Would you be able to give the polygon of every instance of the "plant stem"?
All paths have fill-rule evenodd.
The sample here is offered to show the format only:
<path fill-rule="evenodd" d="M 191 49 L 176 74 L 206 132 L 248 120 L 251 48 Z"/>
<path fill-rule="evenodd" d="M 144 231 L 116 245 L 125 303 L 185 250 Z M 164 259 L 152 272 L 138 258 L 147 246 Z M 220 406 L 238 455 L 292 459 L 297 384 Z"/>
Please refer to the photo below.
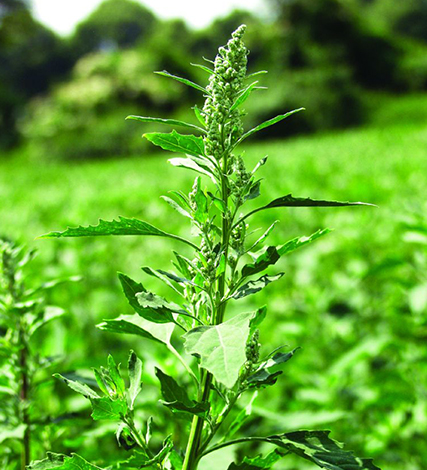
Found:
<path fill-rule="evenodd" d="M 28 348 L 26 344 L 23 331 L 21 325 L 20 334 L 20 343 L 22 339 L 23 345 L 20 354 L 19 361 L 19 365 L 21 372 L 21 388 L 20 393 L 21 403 L 23 407 L 22 421 L 25 426 L 23 441 L 23 445 L 21 457 L 21 469 L 24 470 L 31 460 L 31 433 L 30 429 L 31 423 L 28 407 L 28 403 L 30 386 L 28 372 L 27 355 L 28 357 Z"/>

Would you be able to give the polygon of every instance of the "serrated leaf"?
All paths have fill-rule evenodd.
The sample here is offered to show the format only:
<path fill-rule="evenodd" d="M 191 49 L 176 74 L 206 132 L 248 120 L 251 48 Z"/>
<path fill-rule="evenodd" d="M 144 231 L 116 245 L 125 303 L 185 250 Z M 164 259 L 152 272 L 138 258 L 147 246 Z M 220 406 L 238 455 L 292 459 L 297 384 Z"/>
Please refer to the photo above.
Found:
<path fill-rule="evenodd" d="M 175 314 L 186 314 L 186 312 L 179 306 L 166 300 L 154 293 L 144 291 L 136 294 L 136 298 L 143 311 L 150 311 L 150 318 L 144 317 L 156 323 L 162 323 L 175 322 Z M 155 317 L 155 320 L 150 319 Z M 138 310 L 137 313 L 141 313 Z"/>
<path fill-rule="evenodd" d="M 187 79 L 177 76 L 173 75 L 166 71 L 157 71 L 156 74 L 170 78 L 171 78 L 195 89 L 202 92 L 203 93 L 207 93 L 206 89 L 199 85 Z"/>
<path fill-rule="evenodd" d="M 172 119 L 157 118 L 153 117 L 147 117 L 132 115 L 126 117 L 126 120 L 135 120 L 141 122 L 154 122 L 174 126 L 178 126 L 188 128 L 195 129 L 202 132 L 207 132 L 198 126 L 180 120 Z"/>
<path fill-rule="evenodd" d="M 204 143 L 202 137 L 197 137 L 193 135 L 183 135 L 173 130 L 171 133 L 147 133 L 142 135 L 148 140 L 155 145 L 160 147 L 165 150 L 197 156 L 205 156 Z"/>
<path fill-rule="evenodd" d="M 251 93 L 258 83 L 258 81 L 255 81 L 240 92 L 232 106 L 231 105 L 230 111 L 234 110 L 243 104 L 249 97 Z"/>
<path fill-rule="evenodd" d="M 142 267 L 141 269 L 147 274 L 161 280 L 163 282 L 177 293 L 180 295 L 183 295 L 181 291 L 178 289 L 176 287 L 171 281 L 172 280 L 176 282 L 180 285 L 185 285 L 185 280 L 188 283 L 192 283 L 189 281 L 184 279 L 161 270 L 155 270 L 149 267 Z"/>
<path fill-rule="evenodd" d="M 156 296 L 146 291 L 142 284 L 138 283 L 122 273 L 117 273 L 122 286 L 123 291 L 131 306 L 135 311 L 138 314 L 147 320 L 156 323 L 165 323 L 174 322 L 174 317 L 168 308 L 162 309 L 147 307 L 145 307 L 138 301 L 137 294 L 145 294 L 154 298 Z"/>
<path fill-rule="evenodd" d="M 249 251 L 251 251 L 260 244 L 266 239 L 267 239 L 269 235 L 274 228 L 278 221 L 274 221 L 276 222 L 273 222 L 263 234 L 263 235 L 256 240 L 248 250 Z"/>
<path fill-rule="evenodd" d="M 234 299 L 238 299 L 254 294 L 258 292 L 264 288 L 269 284 L 281 278 L 284 273 L 280 273 L 276 275 L 265 275 L 254 281 L 250 281 L 245 284 L 238 289 L 232 296 Z"/>
<path fill-rule="evenodd" d="M 174 379 L 161 371 L 160 369 L 156 368 L 156 375 L 160 382 L 162 395 L 165 401 L 162 403 L 174 412 L 182 412 L 196 415 L 201 417 L 205 417 L 209 409 L 209 403 L 199 403 L 189 398 L 185 388 L 181 387 Z"/>
<path fill-rule="evenodd" d="M 282 459 L 285 454 L 285 452 L 276 449 L 271 452 L 265 457 L 260 455 L 254 458 L 244 457 L 243 461 L 239 464 L 233 463 L 228 467 L 228 470 L 257 470 L 262 469 L 267 470 L 271 469 L 274 464 L 281 459 Z"/>
<path fill-rule="evenodd" d="M 95 398 L 93 399 L 99 398 L 99 395 L 87 385 L 77 381 L 71 380 L 64 376 L 60 374 L 57 373 L 52 376 L 61 379 L 73 390 L 81 394 L 87 398 Z"/>
<path fill-rule="evenodd" d="M 122 315 L 114 319 L 106 320 L 96 326 L 104 331 L 121 334 L 132 334 L 151 340 L 166 344 L 170 341 L 171 336 L 175 326 L 173 323 L 154 323 L 146 320 L 137 314 L 132 315 Z"/>
<path fill-rule="evenodd" d="M 260 131 L 281 121 L 286 118 L 296 113 L 304 110 L 306 108 L 300 108 L 291 111 L 285 114 L 279 115 L 274 118 L 270 119 L 259 125 L 247 132 L 237 141 L 236 145 L 237 145 L 247 138 L 259 131 Z"/>
<path fill-rule="evenodd" d="M 130 383 L 129 387 L 130 409 L 133 410 L 134 408 L 134 403 L 136 398 L 140 392 L 142 388 L 142 367 L 143 369 L 142 361 L 139 359 L 134 351 L 131 351 L 128 362 L 128 371 Z"/>
<path fill-rule="evenodd" d="M 49 452 L 47 454 L 47 458 L 42 460 L 32 462 L 29 466 L 25 467 L 29 470 L 48 470 L 52 469 L 63 470 L 103 470 L 102 468 L 92 464 L 88 462 L 77 454 L 73 454 L 69 457 L 62 454 L 57 454 Z"/>
<path fill-rule="evenodd" d="M 200 356 L 200 362 L 201 366 L 213 374 L 216 380 L 222 383 L 228 388 L 232 388 L 238 379 L 240 370 L 246 360 L 246 344 L 250 331 L 250 323 L 255 314 L 253 313 L 242 313 L 225 322 L 218 325 L 197 327 L 191 330 L 184 335 L 186 352 L 190 354 L 195 354 Z"/>
<path fill-rule="evenodd" d="M 108 397 L 104 397 L 100 398 L 90 398 L 91 403 L 93 411 L 91 415 L 94 420 L 119 420 L 126 415 L 128 409 L 126 400 L 122 398 L 113 400 L 112 398 Z"/>
<path fill-rule="evenodd" d="M 163 231 L 146 222 L 136 219 L 119 216 L 119 220 L 107 221 L 100 219 L 98 225 L 94 226 L 88 226 L 70 227 L 63 231 L 54 231 L 37 237 L 42 239 L 46 238 L 79 237 L 108 236 L 112 235 L 117 236 L 126 236 L 130 235 L 143 236 L 155 236 L 173 238 L 195 247 L 195 245 L 188 241 L 180 237 Z"/>
<path fill-rule="evenodd" d="M 319 466 L 328 470 L 380 470 L 371 459 L 363 459 L 355 457 L 352 452 L 343 450 L 342 445 L 329 437 L 330 431 L 307 431 L 303 430 L 269 437 L 264 440 L 295 454 Z"/>

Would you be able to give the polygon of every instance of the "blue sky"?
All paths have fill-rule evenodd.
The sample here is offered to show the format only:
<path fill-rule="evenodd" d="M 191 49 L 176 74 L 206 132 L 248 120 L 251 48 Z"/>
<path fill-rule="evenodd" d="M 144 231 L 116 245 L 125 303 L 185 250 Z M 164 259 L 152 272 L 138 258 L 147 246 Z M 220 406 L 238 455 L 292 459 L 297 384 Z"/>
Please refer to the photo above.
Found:
<path fill-rule="evenodd" d="M 137 0 L 149 8 L 158 16 L 165 19 L 172 18 L 182 18 L 191 26 L 195 28 L 200 28 L 208 25 L 214 18 L 223 16 L 236 8 L 244 8 L 253 11 L 257 11 L 261 14 L 265 13 L 265 1 L 259 0 L 211 0 L 207 1 L 187 0 Z M 32 0 L 33 10 L 34 14 L 38 20 L 63 36 L 71 33 L 76 24 L 83 20 L 92 11 L 100 4 L 102 0 Z"/>

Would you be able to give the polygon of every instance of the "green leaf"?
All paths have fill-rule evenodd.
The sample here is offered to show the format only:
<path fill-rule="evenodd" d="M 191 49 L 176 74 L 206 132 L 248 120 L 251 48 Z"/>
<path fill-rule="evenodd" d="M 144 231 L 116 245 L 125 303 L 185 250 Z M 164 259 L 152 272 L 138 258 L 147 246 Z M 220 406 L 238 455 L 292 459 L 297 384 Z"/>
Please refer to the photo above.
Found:
<path fill-rule="evenodd" d="M 255 314 L 253 313 L 242 313 L 225 322 L 218 325 L 197 327 L 191 330 L 184 335 L 186 351 L 190 354 L 195 354 L 200 356 L 200 362 L 201 366 L 213 374 L 216 380 L 222 383 L 228 388 L 232 388 L 238 379 L 240 370 L 246 360 L 246 344 L 250 331 L 250 323 Z"/>
<path fill-rule="evenodd" d="M 266 161 L 267 163 L 268 156 L 266 156 L 260 160 L 256 165 L 252 171 L 252 174 L 255 174 L 261 166 L 265 165 Z"/>
<path fill-rule="evenodd" d="M 257 198 L 260 194 L 260 188 L 261 180 L 258 180 L 252 184 L 247 195 L 244 197 L 244 201 L 252 200 L 253 199 Z"/>
<path fill-rule="evenodd" d="M 265 270 L 268 266 L 273 265 L 279 260 L 281 256 L 288 254 L 308 244 L 331 232 L 329 229 L 324 229 L 317 231 L 308 237 L 297 237 L 278 247 L 270 246 L 259 255 L 253 255 L 255 259 L 254 263 L 245 265 L 242 269 L 242 276 L 247 277 L 256 274 Z M 258 244 L 259 240 L 255 243 Z"/>
<path fill-rule="evenodd" d="M 256 240 L 247 251 L 249 252 L 251 251 L 260 244 L 266 239 L 267 239 L 269 235 L 274 228 L 278 221 L 274 221 L 276 222 L 273 222 L 263 234 L 263 235 Z"/>
<path fill-rule="evenodd" d="M 234 299 L 238 299 L 257 293 L 269 284 L 281 278 L 284 273 L 280 273 L 276 275 L 265 275 L 258 279 L 254 281 L 250 281 L 239 288 L 232 296 Z"/>
<path fill-rule="evenodd" d="M 258 83 L 258 81 L 255 81 L 240 92 L 232 106 L 231 105 L 230 111 L 234 110 L 243 104 L 249 97 L 251 93 Z"/>
<path fill-rule="evenodd" d="M 56 231 L 37 237 L 42 239 L 47 238 L 76 237 L 80 237 L 107 236 L 112 235 L 119 236 L 126 235 L 149 236 L 154 236 L 167 237 L 179 240 L 194 247 L 194 244 L 175 235 L 167 233 L 157 228 L 146 222 L 135 219 L 127 218 L 119 216 L 119 220 L 107 221 L 100 219 L 98 225 L 85 227 L 81 226 L 73 228 L 69 227 L 63 232 Z"/>
<path fill-rule="evenodd" d="M 134 120 L 142 122 L 155 122 L 175 126 L 179 126 L 189 128 L 196 129 L 202 132 L 207 132 L 198 126 L 180 120 L 149 117 L 131 115 L 126 117 L 126 120 Z"/>
<path fill-rule="evenodd" d="M 60 374 L 54 374 L 53 377 L 61 379 L 72 389 L 78 393 L 82 394 L 84 396 L 89 399 L 90 398 L 95 398 L 93 399 L 99 398 L 99 395 L 89 387 L 85 384 L 81 383 L 77 381 L 71 380 L 66 377 L 65 377 Z"/>
<path fill-rule="evenodd" d="M 131 351 L 128 362 L 128 369 L 130 384 L 129 388 L 130 408 L 132 411 L 134 408 L 134 403 L 136 398 L 140 392 L 142 388 L 142 361 L 139 359 L 134 351 Z"/>
<path fill-rule="evenodd" d="M 282 459 L 285 454 L 285 452 L 276 449 L 271 452 L 265 457 L 263 457 L 260 455 L 254 458 L 250 458 L 244 457 L 243 461 L 239 464 L 233 463 L 228 467 L 228 470 L 256 470 L 263 469 L 267 470 L 271 469 L 274 464 L 281 459 Z"/>
<path fill-rule="evenodd" d="M 160 382 L 162 395 L 165 401 L 162 403 L 174 412 L 183 412 L 188 413 L 202 417 L 205 417 L 209 409 L 209 402 L 200 403 L 189 399 L 186 389 L 182 387 L 171 377 L 161 371 L 160 369 L 156 368 L 155 372 Z"/>
<path fill-rule="evenodd" d="M 205 127 L 206 127 L 206 123 L 205 119 L 202 114 L 200 109 L 199 109 L 197 105 L 196 104 L 193 108 L 195 115 L 199 122 Z"/>
<path fill-rule="evenodd" d="M 168 308 L 160 309 L 148 307 L 144 307 L 139 301 L 137 297 L 138 294 L 144 294 L 155 299 L 156 296 L 146 291 L 142 284 L 138 283 L 122 273 L 118 273 L 122 288 L 132 308 L 141 316 L 147 320 L 156 323 L 165 323 L 174 322 L 174 317 Z"/>
<path fill-rule="evenodd" d="M 128 409 L 126 400 L 122 398 L 117 399 L 113 399 L 109 397 L 104 397 L 100 398 L 90 398 L 93 410 L 91 417 L 95 420 L 119 420 L 127 414 Z"/>
<path fill-rule="evenodd" d="M 114 385 L 117 392 L 120 397 L 125 397 L 125 392 L 126 388 L 125 383 L 115 362 L 111 354 L 107 358 L 108 365 L 108 369 L 109 375 Z"/>
<path fill-rule="evenodd" d="M 206 72 L 210 75 L 214 73 L 214 70 L 204 65 L 194 63 L 190 63 L 190 65 L 200 69 Z"/>
<path fill-rule="evenodd" d="M 194 198 L 196 204 L 196 208 L 194 212 L 194 217 L 197 222 L 204 224 L 208 217 L 208 201 L 206 196 L 204 192 L 201 188 L 201 181 L 200 177 L 197 177 L 195 182 L 196 188 L 196 192 Z"/>
<path fill-rule="evenodd" d="M 101 323 L 97 325 L 98 328 L 104 331 L 121 334 L 132 334 L 151 340 L 166 344 L 168 344 L 175 326 L 173 323 L 154 323 L 143 318 L 137 314 L 132 315 L 123 315 L 111 320 L 105 320 Z"/>
<path fill-rule="evenodd" d="M 182 308 L 175 304 L 168 301 L 154 293 L 144 291 L 136 294 L 136 298 L 140 306 L 144 312 L 150 312 L 149 315 L 141 315 L 148 319 L 157 323 L 162 323 L 175 322 L 174 314 L 187 314 Z M 152 318 L 147 318 L 149 316 Z"/>
<path fill-rule="evenodd" d="M 285 363 L 291 359 L 295 353 L 300 348 L 296 348 L 291 351 L 287 353 L 282 353 L 278 352 L 258 369 L 255 373 L 249 376 L 247 380 L 250 388 L 262 388 L 266 386 L 274 385 L 276 383 L 278 376 L 282 374 L 283 371 L 277 370 L 277 366 Z"/>
<path fill-rule="evenodd" d="M 242 141 L 259 131 L 264 129 L 275 124 L 292 115 L 296 113 L 304 110 L 306 108 L 300 108 L 289 112 L 285 114 L 279 115 L 261 124 L 247 132 L 237 141 L 236 145 L 240 144 Z"/>
<path fill-rule="evenodd" d="M 202 137 L 197 137 L 193 135 L 184 135 L 177 133 L 175 130 L 170 133 L 147 133 L 142 136 L 155 145 L 160 147 L 165 150 L 197 156 L 201 155 L 205 155 L 204 144 Z"/>
<path fill-rule="evenodd" d="M 173 208 L 179 213 L 184 216 L 189 218 L 192 219 L 192 217 L 189 212 L 178 203 L 174 200 L 167 196 L 161 196 L 162 200 L 163 199 Z"/>
<path fill-rule="evenodd" d="M 48 451 L 46 459 L 35 461 L 25 468 L 29 470 L 48 470 L 52 469 L 63 470 L 102 470 L 101 467 L 91 464 L 81 457 L 76 454 L 71 454 L 71 458 L 62 454 L 57 454 L 49 452 Z"/>
<path fill-rule="evenodd" d="M 149 267 L 142 267 L 141 269 L 147 274 L 161 280 L 163 282 L 177 293 L 180 295 L 183 295 L 181 291 L 175 287 L 175 285 L 170 281 L 172 280 L 176 282 L 180 285 L 185 285 L 186 281 L 189 283 L 191 282 L 187 280 L 161 270 L 155 270 Z"/>
<path fill-rule="evenodd" d="M 35 321 L 30 325 L 29 330 L 29 335 L 32 335 L 42 327 L 53 320 L 58 319 L 64 316 L 66 312 L 62 308 L 54 306 L 46 306 L 44 312 L 43 317 L 35 319 Z"/>
<path fill-rule="evenodd" d="M 176 167 L 186 168 L 197 172 L 210 178 L 215 182 L 215 180 L 212 171 L 206 167 L 203 167 L 196 162 L 190 158 L 173 158 L 169 159 L 169 163 Z"/>
<path fill-rule="evenodd" d="M 266 442 L 273 444 L 297 455 L 323 468 L 330 470 L 380 470 L 371 459 L 362 459 L 355 457 L 352 452 L 343 450 L 342 445 L 329 437 L 330 431 L 297 431 L 266 438 Z"/>
<path fill-rule="evenodd" d="M 207 93 L 207 90 L 201 86 L 187 79 L 177 76 L 173 75 L 166 71 L 157 71 L 156 74 L 167 77 L 171 78 L 180 82 L 197 90 L 202 92 L 203 93 Z"/>
<path fill-rule="evenodd" d="M 239 430 L 242 426 L 252 414 L 252 406 L 254 402 L 258 395 L 258 391 L 254 391 L 252 396 L 248 404 L 242 409 L 240 411 L 231 423 L 227 428 L 225 432 L 225 438 L 223 440 L 232 438 Z"/>
<path fill-rule="evenodd" d="M 6 426 L 3 422 L 2 427 L 0 431 L 0 445 L 4 442 L 9 439 L 18 440 L 22 440 L 26 429 L 26 425 L 22 424 L 15 426 Z"/>

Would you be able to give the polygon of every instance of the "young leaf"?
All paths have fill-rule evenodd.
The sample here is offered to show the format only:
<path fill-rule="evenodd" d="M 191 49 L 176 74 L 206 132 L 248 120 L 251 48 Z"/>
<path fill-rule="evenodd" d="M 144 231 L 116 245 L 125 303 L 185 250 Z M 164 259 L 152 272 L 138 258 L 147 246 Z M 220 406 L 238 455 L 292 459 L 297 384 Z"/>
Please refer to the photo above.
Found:
<path fill-rule="evenodd" d="M 252 200 L 253 199 L 257 198 L 260 194 L 260 188 L 261 180 L 258 180 L 252 184 L 247 195 L 244 197 L 244 201 Z"/>
<path fill-rule="evenodd" d="M 177 76 L 173 75 L 166 71 L 157 71 L 156 74 L 167 77 L 171 78 L 178 81 L 199 91 L 200 91 L 205 94 L 207 93 L 206 89 L 199 85 L 187 79 Z"/>
<path fill-rule="evenodd" d="M 156 122 L 168 125 L 174 126 L 178 126 L 195 129 L 202 132 L 207 132 L 198 126 L 178 120 L 172 119 L 168 119 L 149 117 L 131 115 L 126 117 L 126 120 L 134 120 L 142 122 Z"/>
<path fill-rule="evenodd" d="M 229 439 L 233 437 L 252 414 L 252 406 L 259 393 L 258 391 L 254 391 L 252 396 L 248 404 L 239 412 L 235 418 L 227 428 L 223 440 Z"/>
<path fill-rule="evenodd" d="M 233 104 L 230 109 L 230 111 L 232 111 L 237 108 L 245 102 L 249 97 L 251 93 L 258 83 L 258 81 L 255 81 L 244 89 L 238 96 Z"/>
<path fill-rule="evenodd" d="M 208 73 L 210 76 L 213 72 L 214 74 L 214 70 L 204 65 L 194 63 L 190 63 L 190 65 L 195 66 L 193 67 L 199 68 L 204 71 Z"/>
<path fill-rule="evenodd" d="M 236 382 L 238 378 L 240 370 L 246 360 L 246 344 L 250 330 L 250 323 L 255 314 L 253 313 L 242 313 L 225 322 L 218 325 L 197 327 L 191 330 L 184 335 L 186 351 L 190 354 L 195 354 L 200 356 L 201 362 L 201 366 L 213 374 L 216 380 L 222 383 L 228 388 L 232 388 Z"/>
<path fill-rule="evenodd" d="M 215 184 L 215 179 L 212 171 L 208 167 L 203 167 L 196 162 L 190 158 L 173 158 L 169 159 L 169 163 L 176 167 L 186 168 L 201 174 L 207 176 L 212 179 Z"/>
<path fill-rule="evenodd" d="M 263 234 L 263 235 L 256 240 L 247 251 L 249 252 L 251 251 L 260 244 L 266 239 L 267 239 L 270 233 L 274 228 L 278 221 L 274 221 L 276 222 L 273 222 Z"/>
<path fill-rule="evenodd" d="M 142 388 L 142 361 L 139 359 L 134 351 L 131 351 L 128 362 L 128 371 L 130 383 L 129 390 L 130 405 L 130 409 L 133 410 L 134 408 L 134 403 L 136 398 L 140 392 Z"/>
<path fill-rule="evenodd" d="M 114 360 L 114 359 L 110 353 L 107 360 L 108 362 L 108 369 L 109 375 L 114 385 L 118 395 L 123 398 L 125 395 L 125 389 L 126 391 L 125 383 L 120 373 L 119 369 Z"/>
<path fill-rule="evenodd" d="M 199 122 L 205 127 L 206 127 L 206 122 L 202 114 L 200 109 L 199 109 L 197 105 L 196 104 L 193 108 L 195 115 Z"/>
<path fill-rule="evenodd" d="M 296 113 L 304 110 L 306 108 L 300 108 L 291 111 L 285 114 L 279 115 L 261 124 L 247 132 L 237 141 L 236 145 L 240 144 L 241 142 L 255 133 L 266 128 L 275 124 L 292 115 Z"/>
<path fill-rule="evenodd" d="M 254 281 L 250 281 L 239 288 L 232 296 L 234 299 L 238 299 L 257 293 L 269 284 L 281 278 L 284 273 L 280 273 L 276 275 L 265 275 L 258 279 Z"/>
<path fill-rule="evenodd" d="M 196 177 L 196 192 L 195 197 L 196 209 L 194 212 L 194 217 L 196 221 L 202 224 L 205 223 L 208 217 L 208 203 L 207 198 L 205 194 L 201 188 L 201 181 L 200 177 Z"/>
<path fill-rule="evenodd" d="M 182 153 L 196 156 L 205 155 L 204 144 L 202 137 L 197 137 L 193 135 L 184 135 L 177 133 L 175 130 L 170 133 L 147 133 L 142 136 L 155 145 L 172 152 Z"/>
<path fill-rule="evenodd" d="M 89 387 L 85 384 L 72 380 L 68 379 L 68 378 L 63 376 L 60 374 L 53 374 L 54 377 L 62 379 L 70 388 L 86 397 L 87 398 L 95 398 L 93 399 L 99 398 L 99 395 Z"/>
<path fill-rule="evenodd" d="M 101 398 L 92 398 L 90 399 L 92 406 L 93 411 L 91 416 L 95 420 L 119 420 L 126 415 L 128 407 L 125 399 L 113 399 L 109 397 L 103 397 Z"/>
<path fill-rule="evenodd" d="M 163 298 L 151 292 L 144 291 L 136 294 L 136 298 L 141 308 L 143 308 L 136 312 L 145 318 L 156 323 L 162 323 L 175 322 L 174 314 L 186 313 L 178 305 L 168 302 Z"/>
<path fill-rule="evenodd" d="M 189 399 L 186 390 L 182 387 L 171 377 L 161 371 L 160 369 L 156 368 L 155 372 L 160 382 L 162 394 L 164 400 L 163 404 L 168 407 L 174 412 L 183 412 L 188 413 L 202 417 L 205 417 L 209 407 L 209 403 L 199 403 Z"/>
<path fill-rule="evenodd" d="M 49 452 L 48 451 L 46 459 L 35 461 L 25 468 L 29 470 L 48 470 L 52 469 L 61 470 L 103 470 L 99 467 L 91 464 L 81 457 L 76 454 L 71 454 L 71 458 L 62 454 L 57 454 Z"/>
<path fill-rule="evenodd" d="M 164 232 L 148 223 L 137 219 L 132 219 L 119 216 L 119 220 L 107 221 L 100 219 L 98 225 L 85 227 L 81 226 L 73 228 L 69 227 L 63 232 L 56 231 L 48 233 L 37 238 L 49 238 L 72 237 L 85 237 L 117 235 L 121 236 L 125 235 L 154 236 L 167 237 L 179 240 L 195 248 L 195 245 L 188 241 L 178 236 Z"/>
<path fill-rule="evenodd" d="M 154 323 L 143 318 L 137 314 L 132 315 L 123 315 L 111 320 L 105 320 L 101 323 L 97 325 L 99 329 L 113 333 L 124 334 L 131 334 L 155 341 L 165 344 L 168 344 L 175 326 L 175 323 Z"/>
<path fill-rule="evenodd" d="M 164 282 L 167 286 L 174 290 L 174 291 L 180 295 L 183 295 L 181 291 L 175 287 L 175 286 L 171 281 L 171 279 L 181 285 L 185 284 L 186 280 L 188 284 L 191 282 L 183 278 L 179 278 L 178 276 L 174 276 L 171 274 L 161 270 L 155 270 L 149 267 L 142 267 L 141 269 L 147 274 L 157 278 Z"/>
<path fill-rule="evenodd" d="M 167 196 L 161 196 L 162 200 L 163 199 L 173 208 L 179 213 L 184 216 L 189 218 L 192 219 L 192 218 L 189 212 L 175 201 Z"/>

